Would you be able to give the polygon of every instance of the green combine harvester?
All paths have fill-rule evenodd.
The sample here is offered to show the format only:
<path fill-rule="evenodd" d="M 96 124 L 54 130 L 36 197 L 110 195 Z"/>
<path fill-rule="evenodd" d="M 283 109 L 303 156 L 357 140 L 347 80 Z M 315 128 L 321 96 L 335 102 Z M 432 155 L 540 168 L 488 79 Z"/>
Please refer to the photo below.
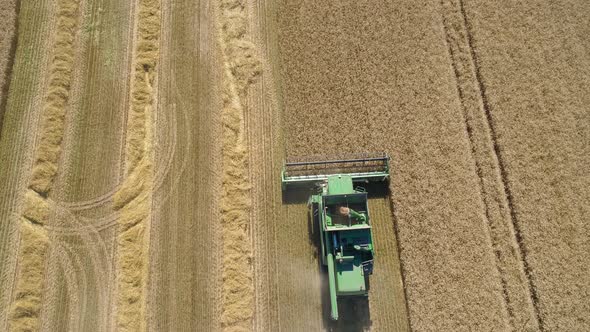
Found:
<path fill-rule="evenodd" d="M 322 264 L 327 267 L 328 273 L 331 314 L 332 320 L 338 320 L 338 298 L 351 297 L 367 297 L 369 289 L 369 277 L 373 270 L 374 250 L 371 225 L 367 199 L 368 192 L 359 185 L 371 182 L 386 182 L 389 178 L 389 156 L 382 155 L 324 161 L 287 161 L 282 172 L 282 190 L 287 191 L 295 187 L 315 186 L 318 190 L 310 195 L 308 202 L 312 218 L 318 221 L 321 241 L 321 256 Z"/>

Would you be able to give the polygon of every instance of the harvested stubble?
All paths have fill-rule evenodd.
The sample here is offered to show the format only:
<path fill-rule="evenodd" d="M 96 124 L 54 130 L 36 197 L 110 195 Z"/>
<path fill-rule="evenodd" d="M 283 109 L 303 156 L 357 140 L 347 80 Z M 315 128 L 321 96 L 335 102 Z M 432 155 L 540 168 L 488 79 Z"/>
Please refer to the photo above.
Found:
<path fill-rule="evenodd" d="M 119 233 L 117 237 L 117 310 L 117 327 L 123 331 L 134 331 L 146 329 L 146 296 L 149 252 L 149 220 L 151 213 L 151 204 L 153 177 L 152 125 L 155 100 L 154 86 L 157 72 L 156 68 L 159 56 L 160 20 L 160 0 L 140 0 L 138 4 L 137 30 L 135 43 L 134 66 L 131 87 L 131 101 L 127 123 L 126 162 L 126 177 L 120 189 L 114 196 L 114 207 L 119 213 Z"/>
<path fill-rule="evenodd" d="M 588 23 L 590 5 L 589 1 L 513 2 L 499 6 L 498 2 L 486 0 L 474 1 L 464 1 L 468 27 L 471 34 L 475 57 L 491 125 L 506 187 L 517 238 L 522 251 L 540 329 L 546 331 L 590 331 L 590 178 L 590 113 L 587 108 L 590 103 L 590 69 Z"/>
<path fill-rule="evenodd" d="M 0 221 L 0 281 L 0 330 L 8 330 L 13 298 L 19 277 L 16 275 L 18 262 L 21 220 L 22 216 L 22 205 L 29 179 L 30 159 L 34 137 L 31 133 L 37 133 L 36 120 L 40 104 L 44 97 L 41 83 L 44 79 L 40 72 L 45 73 L 46 63 L 50 61 L 53 32 L 48 28 L 53 25 L 53 16 L 48 14 L 48 1 L 32 2 L 26 1 L 19 8 L 18 48 L 10 80 L 10 91 L 6 103 L 6 110 L 0 142 Z M 1 6 L 10 2 L 3 1 Z"/>
<path fill-rule="evenodd" d="M 16 0 L 9 0 L 0 2 L 0 135 L 1 135 L 3 120 L 10 81 L 10 76 L 14 59 L 14 55 L 16 48 L 17 17 L 18 9 Z"/>
<path fill-rule="evenodd" d="M 25 218 L 20 218 L 20 231 L 21 241 L 19 251 L 19 255 L 18 278 L 9 320 L 9 327 L 11 331 L 36 331 L 39 327 L 39 320 L 44 280 L 45 261 L 46 251 L 49 242 L 46 230 L 42 227 L 34 224 Z"/>
<path fill-rule="evenodd" d="M 23 215 L 20 226 L 20 251 L 18 261 L 18 281 L 15 287 L 15 297 L 13 301 L 9 323 L 11 330 L 19 331 L 34 330 L 38 328 L 39 324 L 42 293 L 44 285 L 44 278 L 46 251 L 48 240 L 47 232 L 43 227 L 49 214 L 48 206 L 45 197 L 49 192 L 53 179 L 57 172 L 57 166 L 64 129 L 65 121 L 65 116 L 71 82 L 71 77 L 73 62 L 73 46 L 78 16 L 78 0 L 62 0 L 57 4 L 56 30 L 53 42 L 48 85 L 41 113 L 39 136 L 39 144 L 34 156 L 34 163 L 29 185 L 30 190 L 25 193 Z"/>
<path fill-rule="evenodd" d="M 155 165 L 156 175 L 150 231 L 150 266 L 148 302 L 158 304 L 148 306 L 148 330 L 161 331 L 219 331 L 221 314 L 221 267 L 221 236 L 220 205 L 222 178 L 221 155 L 221 117 L 222 105 L 220 92 L 223 60 L 218 41 L 217 17 L 218 5 L 208 1 L 180 0 L 162 1 L 162 23 L 157 91 L 158 106 L 154 131 Z"/>
<path fill-rule="evenodd" d="M 32 190 L 28 190 L 24 198 L 23 217 L 19 219 L 21 240 L 19 251 L 18 279 L 9 321 L 10 331 L 32 331 L 38 329 L 40 315 L 42 295 L 44 287 L 44 276 L 46 252 L 49 241 L 47 232 L 42 226 L 46 224 L 49 213 L 49 208 L 45 199 Z"/>
<path fill-rule="evenodd" d="M 74 41 L 78 23 L 78 0 L 60 0 L 58 3 L 56 31 L 52 52 L 53 52 L 46 95 L 42 108 L 41 125 L 39 136 L 39 143 L 36 153 L 29 187 L 42 195 L 47 195 L 57 172 L 58 160 L 60 153 L 60 147 L 64 134 L 66 111 L 68 103 L 72 79 L 72 73 L 74 62 Z"/>
<path fill-rule="evenodd" d="M 222 114 L 222 135 L 223 139 L 222 152 L 223 156 L 222 161 L 223 166 L 221 207 L 223 252 L 222 283 L 223 298 L 221 324 L 225 331 L 249 331 L 252 327 L 254 298 L 252 255 L 252 247 L 250 235 L 250 210 L 251 206 L 248 155 L 248 147 L 244 139 L 244 109 L 247 105 L 245 101 L 248 87 L 259 74 L 261 66 L 252 43 L 248 40 L 246 20 L 247 16 L 244 6 L 244 1 L 236 0 L 223 0 L 219 7 L 219 18 L 221 27 L 220 42 L 224 59 L 223 63 L 224 69 L 222 92 L 223 107 Z"/>

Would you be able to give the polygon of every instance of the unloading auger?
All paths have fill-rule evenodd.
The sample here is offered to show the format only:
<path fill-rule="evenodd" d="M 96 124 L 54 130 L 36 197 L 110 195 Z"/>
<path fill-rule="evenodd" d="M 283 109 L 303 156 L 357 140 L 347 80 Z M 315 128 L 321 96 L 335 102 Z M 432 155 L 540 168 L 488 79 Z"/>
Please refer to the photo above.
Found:
<path fill-rule="evenodd" d="M 367 297 L 369 289 L 369 277 L 373 270 L 374 251 L 371 226 L 367 198 L 367 191 L 358 184 L 373 182 L 386 182 L 389 178 L 389 158 L 386 154 L 357 156 L 330 160 L 296 160 L 286 161 L 282 171 L 282 190 L 287 191 L 296 186 L 316 185 L 319 192 L 310 195 L 308 202 L 313 220 L 319 224 L 321 243 L 321 261 L 328 271 L 329 288 L 332 320 L 338 320 L 338 298 L 349 297 Z"/>

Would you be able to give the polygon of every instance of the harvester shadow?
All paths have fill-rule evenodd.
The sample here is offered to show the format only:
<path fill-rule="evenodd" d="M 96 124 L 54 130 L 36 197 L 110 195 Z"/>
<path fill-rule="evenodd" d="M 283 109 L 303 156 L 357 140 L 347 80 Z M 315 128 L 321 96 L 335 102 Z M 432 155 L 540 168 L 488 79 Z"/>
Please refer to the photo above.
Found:
<path fill-rule="evenodd" d="M 364 297 L 345 299 L 339 299 L 338 304 L 340 317 L 338 321 L 333 321 L 330 317 L 330 304 L 329 289 L 327 277 L 327 269 L 322 264 L 319 255 L 321 243 L 320 238 L 320 227 L 318 216 L 314 216 L 311 211 L 308 214 L 308 232 L 309 240 L 315 249 L 314 256 L 318 264 L 318 271 L 320 272 L 321 286 L 321 295 L 322 314 L 324 329 L 328 331 L 365 331 L 369 330 L 372 324 L 368 299 Z M 306 204 L 310 196 L 316 192 L 313 188 L 300 188 L 283 192 L 283 204 Z M 362 186 L 369 194 L 369 198 L 383 198 L 389 195 L 388 187 L 381 184 L 367 184 Z"/>
<path fill-rule="evenodd" d="M 285 205 L 298 205 L 307 203 L 308 199 L 312 194 L 316 193 L 313 186 L 302 186 L 293 188 L 289 187 L 288 190 L 282 190 L 282 203 Z"/>

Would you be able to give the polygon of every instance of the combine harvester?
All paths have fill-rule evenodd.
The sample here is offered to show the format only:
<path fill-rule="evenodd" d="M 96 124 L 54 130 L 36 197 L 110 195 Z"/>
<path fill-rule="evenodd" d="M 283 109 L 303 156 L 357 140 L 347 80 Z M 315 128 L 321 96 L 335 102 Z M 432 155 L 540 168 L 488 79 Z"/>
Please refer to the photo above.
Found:
<path fill-rule="evenodd" d="M 317 220 L 321 241 L 321 256 L 322 264 L 327 267 L 328 273 L 331 314 L 332 320 L 338 320 L 338 298 L 367 297 L 369 289 L 369 277 L 373 270 L 374 250 L 372 236 L 371 220 L 369 215 L 366 189 L 359 185 L 371 182 L 386 182 L 389 178 L 389 157 L 385 154 L 326 161 L 287 161 L 282 171 L 282 187 L 284 192 L 297 187 L 313 186 L 317 190 L 309 195 L 308 205 L 313 221 Z"/>

